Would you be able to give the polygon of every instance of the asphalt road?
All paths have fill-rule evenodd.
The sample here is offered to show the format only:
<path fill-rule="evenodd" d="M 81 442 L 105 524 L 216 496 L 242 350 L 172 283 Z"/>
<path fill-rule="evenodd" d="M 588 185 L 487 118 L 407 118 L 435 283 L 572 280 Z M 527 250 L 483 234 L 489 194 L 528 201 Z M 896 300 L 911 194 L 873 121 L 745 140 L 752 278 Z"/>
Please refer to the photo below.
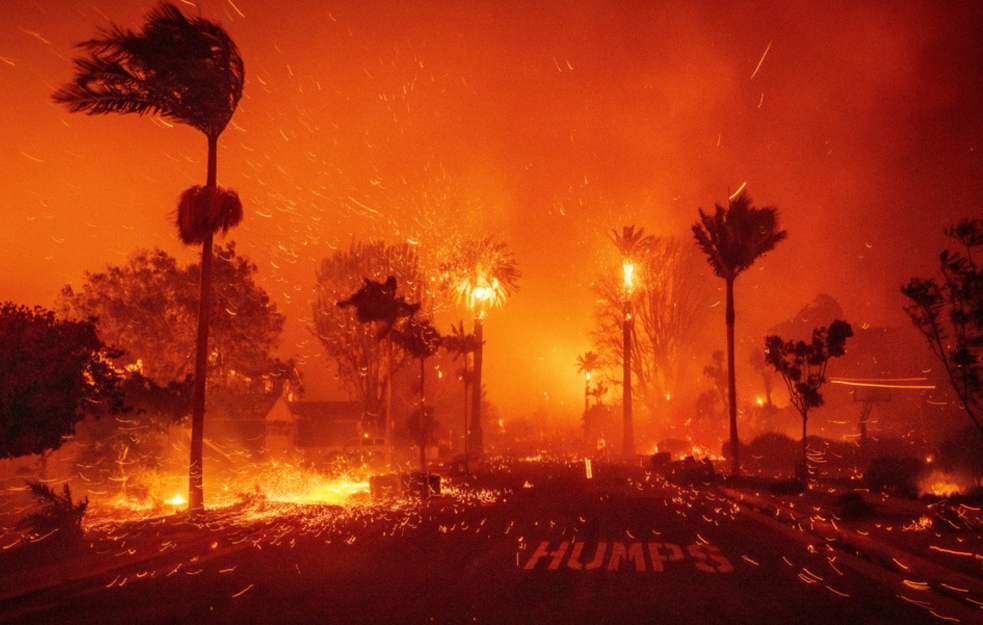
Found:
<path fill-rule="evenodd" d="M 595 465 L 593 480 L 585 479 L 582 465 L 517 463 L 500 467 L 477 484 L 499 492 L 493 504 L 442 497 L 422 507 L 359 513 L 304 509 L 250 523 L 215 524 L 154 559 L 31 594 L 0 605 L 1 623 L 669 623 L 762 623 L 787 625 L 802 623 L 938 623 L 942 618 L 976 619 L 971 611 L 956 612 L 929 592 L 853 568 L 847 557 L 790 531 L 782 531 L 711 493 L 666 486 L 642 471 Z"/>

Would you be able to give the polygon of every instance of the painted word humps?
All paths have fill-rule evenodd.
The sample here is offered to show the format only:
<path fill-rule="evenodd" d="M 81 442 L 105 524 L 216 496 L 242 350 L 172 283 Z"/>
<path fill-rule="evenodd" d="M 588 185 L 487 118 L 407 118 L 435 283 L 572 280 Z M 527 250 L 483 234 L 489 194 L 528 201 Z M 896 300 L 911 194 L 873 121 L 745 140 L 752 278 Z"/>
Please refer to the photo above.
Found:
<path fill-rule="evenodd" d="M 524 570 L 533 570 L 542 562 L 546 563 L 545 570 L 559 570 L 566 558 L 566 568 L 579 571 L 596 570 L 617 571 L 624 568 L 638 572 L 650 571 L 657 573 L 665 572 L 666 567 L 691 565 L 697 570 L 707 573 L 733 573 L 733 567 L 714 545 L 695 543 L 684 548 L 674 543 L 640 542 L 599 542 L 595 549 L 585 551 L 585 543 L 563 541 L 553 550 L 549 541 L 543 541 L 531 555 L 524 566 Z"/>

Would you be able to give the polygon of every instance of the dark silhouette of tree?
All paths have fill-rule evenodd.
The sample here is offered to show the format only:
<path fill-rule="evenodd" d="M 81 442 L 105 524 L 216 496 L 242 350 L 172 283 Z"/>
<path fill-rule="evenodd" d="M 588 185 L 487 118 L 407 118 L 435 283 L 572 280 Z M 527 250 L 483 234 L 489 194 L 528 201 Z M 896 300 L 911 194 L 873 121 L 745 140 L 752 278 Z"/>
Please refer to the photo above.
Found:
<path fill-rule="evenodd" d="M 724 365 L 724 352 L 717 350 L 711 354 L 711 359 L 710 364 L 706 365 L 703 370 L 704 377 L 712 381 L 714 386 L 714 391 L 716 398 L 726 410 L 728 403 L 728 380 L 727 371 Z"/>
<path fill-rule="evenodd" d="M 592 374 L 596 371 L 600 370 L 602 366 L 602 362 L 600 356 L 595 352 L 589 351 L 582 355 L 578 355 L 576 363 L 577 368 L 577 372 L 585 375 L 585 406 L 584 411 L 586 415 L 590 408 L 589 400 L 590 394 L 590 385 Z"/>
<path fill-rule="evenodd" d="M 621 352 L 623 369 L 622 383 L 623 387 L 623 434 L 622 453 L 627 456 L 635 453 L 633 422 L 632 385 L 632 356 L 634 328 L 632 300 L 637 280 L 636 272 L 644 258 L 658 240 L 654 237 L 644 234 L 644 228 L 636 229 L 632 226 L 624 226 L 620 235 L 617 230 L 612 230 L 609 237 L 622 257 L 622 285 L 621 292 L 622 314 L 621 318 L 622 338 L 622 348 Z"/>
<path fill-rule="evenodd" d="M 98 337 L 93 320 L 75 321 L 57 319 L 52 311 L 4 303 L 0 309 L 0 395 L 0 459 L 40 453 L 60 448 L 65 438 L 73 434 L 76 424 L 88 414 L 116 414 L 124 409 L 120 388 L 121 376 L 112 366 L 111 360 L 119 356 L 119 352 L 106 346 Z"/>
<path fill-rule="evenodd" d="M 518 281 L 521 275 L 513 256 L 504 242 L 495 242 L 491 236 L 482 240 L 465 239 L 454 242 L 439 263 L 441 288 L 459 304 L 468 308 L 474 316 L 474 333 L 478 346 L 474 353 L 472 375 L 474 388 L 480 392 L 472 392 L 472 404 L 469 448 L 472 454 L 479 455 L 483 453 L 483 432 L 481 422 L 482 407 L 481 402 L 483 351 L 483 318 L 490 308 L 503 306 L 508 297 L 518 291 Z"/>
<path fill-rule="evenodd" d="M 426 360 L 438 352 L 443 338 L 429 320 L 411 317 L 392 331 L 392 340 L 410 355 L 420 361 L 420 403 L 415 413 L 416 418 L 411 420 L 411 433 L 417 441 L 419 448 L 420 469 L 425 478 L 422 490 L 424 498 L 428 493 L 429 485 L 426 457 L 426 451 L 432 440 L 436 425 L 433 416 L 433 409 L 426 403 Z"/>
<path fill-rule="evenodd" d="M 765 343 L 765 353 L 767 361 L 781 376 L 787 387 L 791 402 L 801 415 L 803 424 L 802 447 L 802 465 L 808 482 L 807 427 L 808 413 L 810 409 L 822 406 L 824 402 L 820 389 L 826 381 L 825 374 L 830 359 L 844 355 L 846 340 L 854 334 L 850 324 L 841 320 L 834 320 L 828 328 L 824 326 L 814 329 L 810 342 L 789 340 L 773 335 L 767 337 Z"/>
<path fill-rule="evenodd" d="M 385 321 L 361 322 L 358 317 L 358 306 L 340 307 L 336 303 L 347 299 L 365 286 L 366 277 L 381 286 L 379 296 L 388 277 L 393 276 L 398 286 L 396 296 L 414 302 L 429 302 L 428 281 L 421 270 L 415 248 L 409 244 L 387 245 L 382 242 L 360 243 L 352 242 L 348 250 L 340 250 L 323 260 L 316 276 L 316 297 L 313 307 L 314 329 L 327 354 L 334 360 L 338 377 L 351 398 L 360 400 L 365 406 L 365 427 L 383 435 L 387 428 L 387 404 L 391 394 L 390 374 L 399 371 L 410 359 L 401 349 L 390 350 L 389 341 L 382 341 L 389 329 Z M 369 317 L 386 317 L 378 311 L 365 311 Z"/>
<path fill-rule="evenodd" d="M 753 206 L 751 197 L 743 191 L 731 200 L 727 208 L 715 204 L 715 214 L 709 215 L 699 209 L 700 220 L 692 228 L 697 244 L 707 257 L 708 262 L 715 274 L 726 282 L 726 310 L 728 379 L 729 387 L 728 403 L 730 415 L 730 440 L 729 451 L 732 463 L 732 476 L 740 476 L 740 469 L 735 367 L 735 325 L 734 282 L 739 275 L 752 266 L 757 259 L 772 249 L 788 235 L 778 227 L 778 209 L 771 207 L 758 208 Z"/>
<path fill-rule="evenodd" d="M 458 372 L 458 377 L 462 382 L 464 390 L 463 416 L 465 469 L 467 469 L 468 445 L 468 404 L 469 390 L 473 383 L 473 375 L 468 366 L 468 356 L 476 351 L 479 346 L 477 338 L 473 333 L 467 333 L 462 320 L 457 325 L 453 326 L 451 334 L 443 337 L 442 347 L 453 355 L 455 361 L 458 357 L 462 357 L 462 367 Z"/>
<path fill-rule="evenodd" d="M 364 278 L 364 285 L 349 298 L 336 302 L 339 309 L 354 308 L 357 321 L 364 325 L 378 323 L 380 327 L 375 334 L 376 342 L 387 339 L 387 360 L 388 366 L 385 419 L 385 435 L 387 451 L 387 462 L 392 463 L 393 420 L 391 408 L 391 395 L 394 355 L 393 346 L 394 342 L 393 329 L 400 319 L 413 316 L 420 308 L 420 303 L 410 304 L 402 297 L 397 295 L 397 282 L 396 277 L 389 275 L 384 282 L 375 281 L 368 278 Z"/>
<path fill-rule="evenodd" d="M 234 42 L 220 25 L 199 17 L 187 18 L 175 5 L 164 2 L 150 11 L 143 29 L 137 32 L 113 26 L 79 45 L 88 54 L 75 60 L 76 77 L 72 82 L 55 92 L 53 100 L 67 106 L 70 111 L 97 114 L 119 113 L 154 114 L 199 130 L 206 136 L 208 151 L 206 185 L 191 187 L 181 195 L 177 215 L 178 236 L 188 245 L 202 244 L 202 253 L 193 409 L 189 486 L 189 511 L 195 516 L 204 509 L 202 451 L 205 403 L 205 383 L 209 356 L 208 341 L 213 236 L 238 224 L 242 218 L 242 207 L 236 191 L 217 187 L 217 141 L 231 119 L 242 95 L 244 80 L 244 63 Z"/>
<path fill-rule="evenodd" d="M 977 219 L 963 221 L 946 229 L 945 234 L 962 246 L 963 251 L 943 250 L 940 254 L 940 276 L 931 278 L 912 278 L 907 285 L 901 287 L 902 294 L 909 300 L 903 309 L 926 338 L 932 351 L 942 364 L 951 385 L 972 423 L 983 434 L 983 367 L 980 354 L 983 349 L 983 272 L 973 256 L 975 251 L 983 245 L 983 223 Z"/>

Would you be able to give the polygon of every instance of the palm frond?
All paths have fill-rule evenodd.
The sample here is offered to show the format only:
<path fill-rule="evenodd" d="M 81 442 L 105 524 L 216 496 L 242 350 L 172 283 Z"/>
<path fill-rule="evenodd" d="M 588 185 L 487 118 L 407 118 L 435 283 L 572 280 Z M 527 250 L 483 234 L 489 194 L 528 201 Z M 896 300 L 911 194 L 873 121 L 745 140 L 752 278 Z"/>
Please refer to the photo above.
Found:
<path fill-rule="evenodd" d="M 715 204 L 715 211 L 711 216 L 699 208 L 700 219 L 692 228 L 696 242 L 707 257 L 707 261 L 717 276 L 731 280 L 751 266 L 760 257 L 770 251 L 787 237 L 787 233 L 779 228 L 777 208 L 771 207 L 754 208 L 750 195 L 742 191 L 737 197 L 732 199 L 727 208 Z"/>
<path fill-rule="evenodd" d="M 188 189 L 181 194 L 176 215 L 176 223 L 180 240 L 187 245 L 203 244 L 208 235 L 214 235 L 221 231 L 223 234 L 240 223 L 243 217 L 242 205 L 236 190 L 217 187 L 206 187 L 196 185 Z"/>
<path fill-rule="evenodd" d="M 119 113 L 156 114 L 173 121 L 191 126 L 211 137 L 217 137 L 228 124 L 241 98 L 244 81 L 244 64 L 235 43 L 220 26 L 202 18 L 186 18 L 174 4 L 162 3 L 150 11 L 142 31 L 135 32 L 114 26 L 100 31 L 99 36 L 78 44 L 88 55 L 75 59 L 76 78 L 53 94 L 54 101 L 67 106 L 70 111 L 97 114 Z"/>

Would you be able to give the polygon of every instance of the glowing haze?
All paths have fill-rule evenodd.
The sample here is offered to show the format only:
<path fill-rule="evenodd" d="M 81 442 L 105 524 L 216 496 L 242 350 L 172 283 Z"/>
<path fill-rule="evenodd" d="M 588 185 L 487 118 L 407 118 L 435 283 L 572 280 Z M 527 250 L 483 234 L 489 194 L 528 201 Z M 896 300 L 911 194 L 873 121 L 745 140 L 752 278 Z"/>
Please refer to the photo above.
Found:
<path fill-rule="evenodd" d="M 239 45 L 248 69 L 245 97 L 220 143 L 219 183 L 239 189 L 246 211 L 244 224 L 230 235 L 260 268 L 261 281 L 290 321 L 280 352 L 300 359 L 313 397 L 333 395 L 333 367 L 307 328 L 315 269 L 320 259 L 356 239 L 409 240 L 431 250 L 448 234 L 497 235 L 509 244 L 523 273 L 520 292 L 486 319 L 485 377 L 493 403 L 516 411 L 548 405 L 579 412 L 583 380 L 575 373 L 575 355 L 590 349 L 593 299 L 589 286 L 597 271 L 622 263 L 605 232 L 633 223 L 652 234 L 687 236 L 698 207 L 710 208 L 745 184 L 758 205 L 777 205 L 790 238 L 738 281 L 739 333 L 758 344 L 766 328 L 791 316 L 820 291 L 838 298 L 854 326 L 906 324 L 897 287 L 911 276 L 931 272 L 947 223 L 980 213 L 983 185 L 983 4 L 976 2 L 919 3 L 795 2 L 346 2 L 205 0 L 180 6 L 222 23 Z M 115 0 L 6 2 L 0 26 L 0 203 L 0 299 L 50 306 L 61 287 L 140 248 L 158 246 L 188 263 L 196 254 L 179 243 L 170 219 L 179 192 L 204 180 L 205 139 L 196 131 L 149 118 L 72 116 L 49 100 L 55 88 L 70 78 L 74 45 L 110 23 L 137 28 L 152 3 Z M 722 309 L 710 331 L 723 335 Z"/>

